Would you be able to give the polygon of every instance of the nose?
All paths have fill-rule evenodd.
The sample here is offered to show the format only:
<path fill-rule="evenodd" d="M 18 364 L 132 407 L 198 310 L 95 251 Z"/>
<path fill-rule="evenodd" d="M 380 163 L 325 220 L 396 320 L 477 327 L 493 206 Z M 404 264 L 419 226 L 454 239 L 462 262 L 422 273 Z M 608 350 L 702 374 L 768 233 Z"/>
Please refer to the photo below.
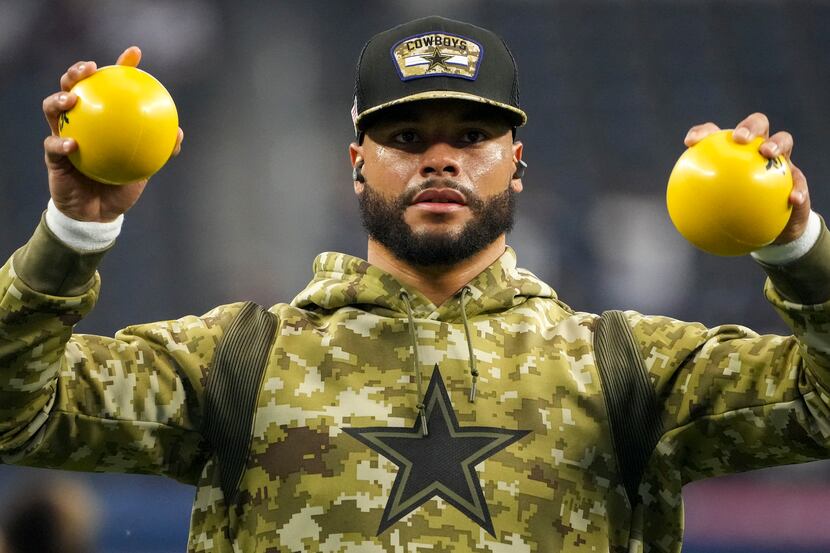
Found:
<path fill-rule="evenodd" d="M 457 157 L 457 151 L 449 144 L 443 142 L 439 142 L 431 145 L 424 151 L 419 171 L 420 175 L 424 178 L 437 177 L 457 177 L 461 170 L 459 161 Z"/>

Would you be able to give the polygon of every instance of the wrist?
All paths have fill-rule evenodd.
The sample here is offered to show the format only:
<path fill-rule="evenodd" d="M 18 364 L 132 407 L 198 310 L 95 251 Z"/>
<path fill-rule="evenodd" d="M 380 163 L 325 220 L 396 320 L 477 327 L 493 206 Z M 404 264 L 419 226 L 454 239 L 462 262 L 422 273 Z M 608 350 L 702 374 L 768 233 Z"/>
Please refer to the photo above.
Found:
<path fill-rule="evenodd" d="M 789 242 L 782 244 L 772 244 L 759 249 L 751 253 L 752 257 L 757 261 L 768 264 L 775 265 L 783 265 L 794 261 L 804 256 L 815 245 L 818 240 L 822 227 L 820 218 L 817 213 L 811 210 L 804 232 L 797 238 Z"/>
<path fill-rule="evenodd" d="M 820 216 L 810 214 L 818 220 L 818 238 L 805 254 L 789 262 L 766 262 L 761 259 L 757 252 L 753 256 L 768 275 L 772 287 L 783 299 L 796 303 L 807 305 L 821 304 L 830 300 L 830 289 L 827 285 L 830 280 L 830 234 Z M 797 240 L 801 240 L 806 234 L 809 239 L 810 232 L 808 223 L 808 230 Z M 791 243 L 775 247 L 790 247 Z"/>
<path fill-rule="evenodd" d="M 81 252 L 90 252 L 104 249 L 111 245 L 120 233 L 124 218 L 123 214 L 111 221 L 107 222 L 78 221 L 67 216 L 58 209 L 53 200 L 50 199 L 46 212 L 45 221 L 48 228 L 61 242 Z"/>

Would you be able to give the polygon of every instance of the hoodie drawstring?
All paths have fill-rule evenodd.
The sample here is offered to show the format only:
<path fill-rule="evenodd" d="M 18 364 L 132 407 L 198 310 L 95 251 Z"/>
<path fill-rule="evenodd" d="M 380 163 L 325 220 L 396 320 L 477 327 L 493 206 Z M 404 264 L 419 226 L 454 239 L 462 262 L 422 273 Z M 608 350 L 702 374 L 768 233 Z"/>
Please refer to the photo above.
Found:
<path fill-rule="evenodd" d="M 427 422 L 422 385 L 422 380 L 418 353 L 417 340 L 413 315 L 409 295 L 404 289 L 400 293 L 401 300 L 403 300 L 407 310 L 409 332 L 412 345 L 413 355 L 413 365 L 417 385 L 418 401 L 417 407 L 421 421 L 421 428 L 422 436 L 428 436 Z"/>
<path fill-rule="evenodd" d="M 427 421 L 418 350 L 414 318 L 408 292 L 402 289 L 399 295 L 406 307 L 408 319 L 408 326 L 413 354 L 413 367 L 417 385 L 418 401 L 417 407 L 421 421 L 422 436 L 428 436 Z M 475 402 L 477 383 L 479 374 L 473 349 L 469 324 L 466 312 L 467 299 L 472 290 L 467 286 L 463 286 L 461 293 L 461 313 L 469 355 L 470 372 L 472 379 L 472 384 L 469 396 L 469 402 Z"/>
<path fill-rule="evenodd" d="M 476 395 L 477 381 L 479 374 L 476 365 L 476 360 L 474 355 L 472 343 L 469 326 L 466 313 L 466 303 L 468 295 L 471 291 L 468 286 L 463 286 L 461 294 L 461 309 L 462 319 L 468 347 L 469 355 L 470 371 L 472 379 L 472 385 L 470 390 L 469 401 L 474 403 Z"/>

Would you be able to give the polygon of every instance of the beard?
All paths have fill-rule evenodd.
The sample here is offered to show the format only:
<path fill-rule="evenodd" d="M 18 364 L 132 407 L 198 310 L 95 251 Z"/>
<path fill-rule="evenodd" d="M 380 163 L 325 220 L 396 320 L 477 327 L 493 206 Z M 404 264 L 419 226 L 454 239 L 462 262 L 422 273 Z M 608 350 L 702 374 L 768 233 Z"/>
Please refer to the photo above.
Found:
<path fill-rule="evenodd" d="M 510 188 L 491 198 L 484 200 L 474 193 L 447 179 L 430 179 L 391 200 L 386 200 L 366 182 L 363 191 L 359 196 L 359 202 L 362 224 L 370 237 L 384 246 L 396 257 L 410 264 L 425 267 L 454 265 L 471 257 L 493 243 L 499 236 L 513 229 L 518 194 Z M 404 218 L 404 213 L 416 195 L 426 189 L 440 187 L 453 189 L 463 193 L 473 217 L 457 232 L 414 232 Z"/>

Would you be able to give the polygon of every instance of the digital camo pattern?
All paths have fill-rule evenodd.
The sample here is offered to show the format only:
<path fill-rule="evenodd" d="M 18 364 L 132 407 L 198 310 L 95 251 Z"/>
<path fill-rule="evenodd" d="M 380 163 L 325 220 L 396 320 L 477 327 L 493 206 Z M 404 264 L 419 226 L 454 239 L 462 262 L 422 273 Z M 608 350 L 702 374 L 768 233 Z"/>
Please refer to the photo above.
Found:
<path fill-rule="evenodd" d="M 697 324 L 627 313 L 663 408 L 665 434 L 657 446 L 640 489 L 643 508 L 632 514 L 616 465 L 592 344 L 597 315 L 571 312 L 548 286 L 517 266 L 511 249 L 472 282 L 466 309 L 480 376 L 475 403 L 468 401 L 471 375 L 458 295 L 438 307 L 410 288 L 424 390 L 437 365 L 458 425 L 527 433 L 474 466 L 494 532 L 440 497 L 433 497 L 384 529 L 380 525 L 400 467 L 355 437 L 361 428 L 416 428 L 418 397 L 408 323 L 398 281 L 363 260 L 329 252 L 317 257 L 313 282 L 291 303 L 271 307 L 280 320 L 255 414 L 251 452 L 235 505 L 224 503 L 217 466 L 199 435 L 204 382 L 217 343 L 242 304 L 222 305 L 206 315 L 126 328 L 113 339 L 70 334 L 72 325 L 93 307 L 99 283 L 80 297 L 51 297 L 28 289 L 8 262 L 0 273 L 0 451 L 3 461 L 74 469 L 162 473 L 197 485 L 188 550 L 192 552 L 492 552 L 678 552 L 682 535 L 681 485 L 690 480 L 759 467 L 826 457 L 830 425 L 828 406 L 828 305 L 806 306 L 788 303 L 768 286 L 767 295 L 800 337 L 758 336 L 738 325 L 709 329 Z"/>
<path fill-rule="evenodd" d="M 204 379 L 216 345 L 241 304 L 222 307 L 200 317 L 186 317 L 179 320 L 126 327 L 113 338 L 72 334 L 72 328 L 93 306 L 97 300 L 99 283 L 79 297 L 53 297 L 33 291 L 16 276 L 11 260 L 0 271 L 0 461 L 74 470 L 163 474 L 194 484 L 207 457 L 199 430 Z"/>

